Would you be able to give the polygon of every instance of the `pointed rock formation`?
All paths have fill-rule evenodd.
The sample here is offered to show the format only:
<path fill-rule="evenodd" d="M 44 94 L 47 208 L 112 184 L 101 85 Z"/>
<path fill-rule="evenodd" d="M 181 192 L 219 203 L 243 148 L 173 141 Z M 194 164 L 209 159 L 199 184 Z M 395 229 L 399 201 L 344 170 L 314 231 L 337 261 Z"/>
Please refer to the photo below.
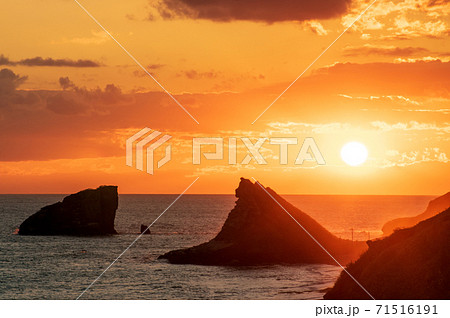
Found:
<path fill-rule="evenodd" d="M 356 259 L 367 247 L 366 242 L 354 242 L 337 238 L 309 216 L 286 201 L 269 188 L 264 188 L 258 183 L 253 184 L 250 180 L 242 178 L 235 195 L 238 199 L 234 208 L 229 214 L 219 234 L 209 242 L 190 248 L 172 251 L 161 256 L 160 259 L 166 259 L 172 263 L 183 263 L 213 265 L 247 265 L 293 263 L 315 263 L 336 264 L 334 260 L 306 233 L 305 229 L 332 255 L 340 262 L 344 264 Z M 276 201 L 280 203 L 304 229 L 299 226 L 280 206 Z"/>
<path fill-rule="evenodd" d="M 450 251 L 447 246 L 450 241 L 450 208 L 443 212 L 410 228 L 396 231 L 391 236 L 369 243 L 369 249 L 354 263 L 347 267 L 347 271 L 377 300 L 386 299 L 450 299 L 450 273 L 448 269 L 450 258 Z M 327 299 L 371 299 L 345 272 L 342 272 L 335 285 L 323 298 Z"/>
<path fill-rule="evenodd" d="M 44 207 L 39 211 L 27 218 L 19 227 L 19 235 L 96 235 L 117 234 L 114 228 L 114 224 L 115 216 L 118 205 L 118 197 L 117 186 L 101 186 L 96 189 L 87 189 L 66 197 L 60 202 Z"/>
<path fill-rule="evenodd" d="M 382 227 L 383 234 L 388 235 L 393 234 L 394 230 L 399 229 L 411 227 L 426 219 L 430 218 L 443 211 L 450 207 L 450 191 L 448 193 L 430 201 L 426 210 L 422 213 L 416 216 L 412 217 L 408 217 L 395 219 L 388 222 Z"/>

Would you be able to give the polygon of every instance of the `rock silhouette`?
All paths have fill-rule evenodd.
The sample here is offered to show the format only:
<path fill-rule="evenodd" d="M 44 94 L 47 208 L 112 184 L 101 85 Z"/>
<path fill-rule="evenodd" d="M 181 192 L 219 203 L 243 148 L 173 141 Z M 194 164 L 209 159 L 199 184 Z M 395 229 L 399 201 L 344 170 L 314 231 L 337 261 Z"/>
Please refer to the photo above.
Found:
<path fill-rule="evenodd" d="M 141 224 L 140 229 L 141 234 L 146 234 L 144 235 L 151 234 L 151 232 L 147 225 Z"/>
<path fill-rule="evenodd" d="M 376 299 L 450 299 L 450 275 L 448 269 L 450 258 L 450 251 L 447 246 L 450 241 L 450 208 L 439 214 L 418 224 L 411 228 L 396 231 L 388 237 L 369 243 L 369 249 L 354 263 L 347 266 L 347 271 Z M 345 272 L 342 272 L 334 287 L 324 295 L 324 299 L 371 299 Z"/>
<path fill-rule="evenodd" d="M 66 197 L 60 202 L 46 206 L 28 218 L 20 225 L 18 235 L 98 235 L 117 234 L 114 228 L 114 224 L 115 216 L 118 205 L 118 197 L 117 186 L 101 186 L 96 189 L 87 189 Z"/>
<path fill-rule="evenodd" d="M 399 229 L 411 227 L 426 219 L 430 218 L 439 213 L 445 210 L 450 207 L 450 191 L 448 193 L 430 201 L 426 210 L 422 213 L 416 216 L 412 217 L 408 217 L 395 219 L 387 222 L 382 228 L 383 234 L 388 235 L 393 234 L 394 230 Z"/>
<path fill-rule="evenodd" d="M 337 238 L 309 216 L 290 204 L 269 188 L 264 189 L 257 183 L 253 184 L 250 180 L 242 178 L 236 192 L 237 202 L 217 236 L 209 242 L 193 247 L 169 252 L 159 257 L 173 263 L 184 263 L 210 265 L 245 265 L 295 263 L 314 263 L 337 264 L 274 200 L 275 199 L 321 244 L 340 262 L 344 264 L 356 259 L 367 247 L 366 242 L 354 242 Z"/>

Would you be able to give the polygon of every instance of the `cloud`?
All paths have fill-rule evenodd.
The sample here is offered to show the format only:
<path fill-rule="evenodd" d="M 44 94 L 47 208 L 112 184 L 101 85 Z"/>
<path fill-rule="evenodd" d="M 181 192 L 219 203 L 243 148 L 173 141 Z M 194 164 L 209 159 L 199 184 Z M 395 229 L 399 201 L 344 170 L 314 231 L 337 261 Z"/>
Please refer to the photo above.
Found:
<path fill-rule="evenodd" d="M 102 92 L 101 88 L 92 89 L 88 89 L 84 87 L 80 87 L 76 85 L 67 77 L 59 77 L 59 84 L 63 90 L 70 89 L 74 92 L 86 98 L 100 99 L 104 102 L 110 103 L 121 99 L 123 95 L 120 88 L 113 84 L 107 84 Z"/>
<path fill-rule="evenodd" d="M 393 109 L 393 111 L 402 112 L 411 112 L 428 113 L 440 113 L 446 115 L 450 114 L 450 109 L 442 108 L 440 109 Z"/>
<path fill-rule="evenodd" d="M 351 125 L 348 123 L 333 122 L 327 123 L 315 123 L 293 122 L 273 122 L 266 124 L 274 131 L 270 131 L 269 130 L 270 134 L 279 133 L 289 135 L 295 132 L 296 134 L 301 133 L 308 133 L 323 134 L 339 132 L 350 129 Z"/>
<path fill-rule="evenodd" d="M 390 124 L 386 122 L 382 121 L 372 121 L 371 125 L 381 131 L 386 132 L 397 130 L 410 131 L 422 131 L 426 130 L 446 133 L 450 133 L 450 124 L 446 124 L 439 126 L 433 123 L 420 123 L 416 121 L 404 122 L 399 122 L 394 124 Z"/>
<path fill-rule="evenodd" d="M 14 62 L 10 60 L 2 54 L 1 56 L 0 54 L 0 65 L 13 66 L 17 64 L 17 62 Z"/>
<path fill-rule="evenodd" d="M 160 98 L 161 93 L 155 93 L 156 98 L 144 98 L 134 105 L 135 95 L 124 95 L 118 86 L 110 84 L 103 88 L 88 89 L 78 86 L 67 77 L 60 77 L 59 82 L 62 89 L 58 91 L 46 90 L 36 90 L 32 91 L 20 90 L 20 85 L 26 80 L 26 76 L 20 76 L 10 70 L 6 69 L 0 72 L 0 144 L 5 151 L 0 151 L 0 161 L 19 160 L 43 160 L 61 158 L 74 158 L 118 155 L 122 154 L 121 148 L 112 141 L 116 135 L 110 132 L 112 128 L 129 127 L 134 125 L 130 121 L 143 121 L 136 125 L 143 126 L 148 124 L 149 115 L 161 105 Z M 156 112 L 149 117 L 159 119 L 164 116 Z"/>
<path fill-rule="evenodd" d="M 430 7 L 443 6 L 449 3 L 449 0 L 428 0 L 427 6 Z"/>
<path fill-rule="evenodd" d="M 126 14 L 125 16 L 128 20 L 132 21 L 136 21 L 137 19 L 135 15 L 133 14 Z"/>
<path fill-rule="evenodd" d="M 327 19 L 341 16 L 347 12 L 351 0 L 318 0 L 314 1 L 306 0 L 248 0 L 244 1 L 228 0 L 161 0 L 156 7 L 162 17 L 166 19 L 180 18 L 203 19 L 215 21 L 226 22 L 237 20 L 263 22 L 270 23 L 288 21 L 303 21 L 317 19 Z"/>
<path fill-rule="evenodd" d="M 396 1 L 388 0 L 379 0 L 353 25 L 353 30 L 360 32 L 364 35 L 363 39 L 374 37 L 387 40 L 402 40 L 422 37 L 443 39 L 449 34 L 448 19 L 448 15 L 450 12 L 450 2 L 445 0 L 400 0 Z M 346 27 L 350 25 L 356 18 L 368 5 L 366 1 L 353 1 L 349 13 L 342 18 L 342 25 Z M 377 32 L 370 32 L 376 30 Z"/>
<path fill-rule="evenodd" d="M 102 65 L 97 62 L 91 60 L 83 59 L 76 60 L 66 59 L 59 59 L 36 57 L 32 58 L 28 58 L 17 61 L 12 61 L 8 58 L 0 54 L 0 65 L 5 65 L 14 66 L 16 65 L 31 66 L 29 67 L 36 66 L 65 67 L 99 67 Z"/>
<path fill-rule="evenodd" d="M 392 32 L 392 34 L 383 36 L 380 38 L 390 40 L 404 40 L 408 39 L 421 37 L 436 38 L 441 38 L 450 34 L 450 30 L 445 21 L 441 20 L 437 20 L 424 22 L 420 20 L 407 19 L 404 15 L 399 17 L 395 18 L 394 23 L 395 27 L 394 28 L 395 32 Z"/>
<path fill-rule="evenodd" d="M 148 127 L 157 130 L 191 131 L 193 121 L 163 92 L 141 92 L 123 93 L 118 86 L 111 84 L 103 88 L 88 89 L 80 87 L 64 74 L 58 79 L 61 89 L 57 91 L 43 90 L 28 91 L 20 90 L 23 76 L 9 73 L 7 84 L 14 82 L 13 89 L 5 89 L 16 97 L 7 99 L 10 106 L 0 108 L 0 145 L 9 151 L 0 152 L 0 160 L 42 160 L 60 158 L 123 155 L 123 143 L 113 143 L 117 129 Z M 449 120 L 442 112 L 430 113 L 406 112 L 406 109 L 446 109 L 450 108 L 449 81 L 450 63 L 438 61 L 418 61 L 409 63 L 368 63 L 364 64 L 340 63 L 321 69 L 308 76 L 303 77 L 256 124 L 255 129 L 270 130 L 277 134 L 282 133 L 316 134 L 320 138 L 326 138 L 326 134 L 357 133 L 360 126 L 369 127 L 368 131 L 375 136 L 383 134 L 380 128 L 370 125 L 372 121 L 389 119 L 386 124 L 409 123 L 405 128 L 418 127 L 410 124 L 411 120 L 421 123 L 433 123 L 438 127 L 444 127 Z M 289 84 L 281 83 L 272 86 L 238 92 L 176 94 L 175 98 L 193 114 L 202 123 L 202 132 L 207 136 L 215 136 L 217 131 L 242 129 Z M 445 139 L 449 134 L 442 130 L 404 131 L 397 129 L 388 135 L 401 139 L 402 144 L 424 142 L 422 136 L 430 136 L 445 150 Z M 360 112 L 360 108 L 380 109 L 376 115 Z M 337 96 L 339 94 L 365 98 L 355 101 Z M 277 122 L 285 125 L 268 127 L 264 124 Z M 398 112 L 391 109 L 405 108 L 405 112 Z M 295 122 L 290 126 L 284 123 Z M 411 137 L 413 141 L 404 139 Z"/>
<path fill-rule="evenodd" d="M 418 106 L 420 103 L 407 97 L 399 95 L 400 96 L 394 96 L 390 95 L 386 96 L 366 96 L 368 97 L 360 96 L 353 96 L 342 94 L 338 94 L 338 96 L 343 97 L 348 99 L 363 100 L 371 101 L 396 102 Z"/>
<path fill-rule="evenodd" d="M 74 83 L 67 77 L 60 77 L 59 79 L 59 83 L 63 90 L 70 88 L 74 88 L 76 87 Z"/>
<path fill-rule="evenodd" d="M 328 34 L 328 30 L 326 30 L 320 22 L 316 21 L 305 21 L 303 24 L 303 26 L 307 29 L 311 30 L 314 33 L 320 36 L 323 36 Z"/>
<path fill-rule="evenodd" d="M 404 47 L 372 45 L 370 44 L 366 44 L 362 46 L 348 46 L 343 49 L 343 55 L 352 57 L 355 56 L 365 56 L 369 55 L 390 56 L 409 56 L 418 55 L 429 52 L 429 50 L 425 48 L 421 47 Z"/>
<path fill-rule="evenodd" d="M 88 105 L 77 101 L 73 98 L 68 97 L 63 95 L 62 93 L 58 93 L 58 94 L 48 97 L 47 102 L 47 108 L 57 114 L 64 115 L 75 115 L 84 113 L 88 109 Z"/>
<path fill-rule="evenodd" d="M 5 95 L 13 93 L 21 84 L 27 80 L 27 76 L 19 76 L 9 69 L 4 68 L 0 72 L 0 93 L 1 95 Z"/>
<path fill-rule="evenodd" d="M 160 69 L 161 68 L 165 66 L 165 64 L 149 64 L 147 67 L 147 69 L 154 70 Z"/>
<path fill-rule="evenodd" d="M 387 150 L 386 154 L 388 158 L 383 160 L 379 165 L 384 168 L 395 167 L 404 167 L 422 163 L 438 162 L 441 163 L 449 163 L 450 161 L 446 153 L 442 151 L 437 146 L 432 148 L 426 148 L 422 150 L 416 150 L 404 152 L 400 153 L 399 151 L 395 150 Z"/>
<path fill-rule="evenodd" d="M 10 65 L 11 63 L 8 58 L 3 55 L 0 55 L 0 65 Z"/>
<path fill-rule="evenodd" d="M 218 77 L 219 73 L 212 70 L 212 71 L 205 72 L 201 72 L 194 70 L 185 70 L 187 71 L 182 71 L 179 75 L 178 73 L 179 77 L 181 75 L 187 77 L 188 79 L 195 80 L 207 78 L 207 79 L 216 78 Z"/>
<path fill-rule="evenodd" d="M 154 71 L 162 68 L 165 67 L 165 64 L 149 64 L 146 68 L 149 73 L 153 76 L 155 76 L 156 75 Z M 133 71 L 133 75 L 137 77 L 144 77 L 149 75 L 141 69 L 139 69 Z"/>
<path fill-rule="evenodd" d="M 339 63 L 323 68 L 317 69 L 308 80 L 316 82 L 321 81 L 325 84 L 334 86 L 340 88 L 338 94 L 354 95 L 355 94 L 368 94 L 369 96 L 375 94 L 385 96 L 419 96 L 442 97 L 446 98 L 450 97 L 450 62 L 444 62 L 440 60 L 427 61 L 419 60 L 415 60 L 410 62 L 390 63 L 381 62 L 360 64 L 354 63 Z"/>
<path fill-rule="evenodd" d="M 68 77 L 59 77 L 59 83 L 63 91 L 49 96 L 47 97 L 46 104 L 47 108 L 57 114 L 64 115 L 73 115 L 86 114 L 92 112 L 103 112 L 106 110 L 100 105 L 109 105 L 128 100 L 122 93 L 120 88 L 112 84 L 107 84 L 103 90 L 99 88 L 89 90 L 83 87 L 79 87 L 72 82 Z"/>
<path fill-rule="evenodd" d="M 34 57 L 36 58 L 31 58 L 20 60 L 17 64 L 28 66 L 44 66 L 67 67 L 97 67 L 101 66 L 100 64 L 91 60 L 85 60 L 81 59 L 77 60 L 63 59 L 44 58 L 40 57 Z"/>
<path fill-rule="evenodd" d="M 445 53 L 440 53 L 440 56 L 438 57 L 426 56 L 418 58 L 397 58 L 393 61 L 395 62 L 398 63 L 413 63 L 422 61 L 426 62 L 435 61 L 450 62 L 449 53 Z"/>
<path fill-rule="evenodd" d="M 32 104 L 38 101 L 37 95 L 33 92 L 18 92 L 17 88 L 27 80 L 28 76 L 21 76 L 15 73 L 11 70 L 7 68 L 0 70 L 0 107 L 5 107 L 14 104 L 18 105 L 23 104 Z"/>
<path fill-rule="evenodd" d="M 59 43 L 71 43 L 85 45 L 92 45 L 90 44 L 98 45 L 106 42 L 112 39 L 102 30 L 100 31 L 91 31 L 92 36 L 88 37 L 77 37 L 70 39 L 65 38 Z M 57 43 L 59 42 L 54 42 Z"/>

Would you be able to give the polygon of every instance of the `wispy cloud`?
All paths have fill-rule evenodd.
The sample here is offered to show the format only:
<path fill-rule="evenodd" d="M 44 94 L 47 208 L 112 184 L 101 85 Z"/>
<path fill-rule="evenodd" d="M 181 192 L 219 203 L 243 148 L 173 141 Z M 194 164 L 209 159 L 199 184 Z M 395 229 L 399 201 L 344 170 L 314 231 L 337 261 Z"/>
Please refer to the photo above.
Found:
<path fill-rule="evenodd" d="M 320 134 L 331 133 L 337 131 L 342 131 L 350 129 L 351 125 L 347 123 L 334 122 L 330 123 L 313 123 L 291 122 L 274 122 L 267 124 L 272 130 L 269 134 L 279 133 L 289 135 L 294 133 L 292 132 L 299 132 Z"/>
<path fill-rule="evenodd" d="M 323 27 L 323 26 L 320 22 L 313 20 L 311 21 L 307 21 L 303 22 L 303 24 L 304 28 L 311 31 L 316 34 L 320 36 L 324 36 L 328 34 L 329 31 Z"/>
<path fill-rule="evenodd" d="M 369 55 L 390 56 L 395 56 L 393 57 L 402 56 L 402 57 L 407 56 L 422 55 L 429 52 L 429 50 L 425 48 L 421 47 L 402 47 L 392 46 L 378 45 L 366 44 L 362 46 L 348 46 L 343 49 L 343 56 L 365 56 Z"/>
<path fill-rule="evenodd" d="M 379 96 L 352 96 L 344 94 L 338 94 L 338 96 L 343 97 L 349 99 L 361 100 L 376 101 L 393 101 L 400 102 L 413 105 L 420 105 L 420 103 L 407 97 L 399 95 L 397 96 L 393 95 Z"/>
<path fill-rule="evenodd" d="M 410 112 L 435 113 L 441 113 L 446 115 L 450 114 L 450 109 L 442 108 L 444 109 L 393 109 L 393 111 L 400 112 Z"/>
<path fill-rule="evenodd" d="M 102 31 L 93 31 L 95 30 L 91 31 L 92 36 L 84 37 L 77 37 L 71 38 L 69 39 L 65 38 L 59 43 L 70 43 L 84 45 L 90 45 L 92 44 L 97 45 L 102 44 L 112 39 L 104 32 Z M 56 43 L 58 42 L 53 42 Z"/>
<path fill-rule="evenodd" d="M 381 161 L 379 165 L 383 168 L 398 167 L 404 167 L 424 163 L 429 163 L 433 162 L 442 163 L 446 163 L 450 162 L 450 160 L 445 152 L 443 152 L 438 146 L 433 148 L 426 148 L 422 150 L 417 150 L 405 152 L 400 152 L 396 150 L 388 150 L 386 153 L 387 158 Z"/>
<path fill-rule="evenodd" d="M 381 131 L 385 132 L 397 130 L 408 131 L 424 131 L 426 130 L 442 132 L 446 133 L 450 133 L 450 123 L 447 123 L 441 126 L 439 126 L 433 123 L 420 123 L 416 121 L 404 122 L 400 122 L 392 124 L 382 121 L 372 121 L 371 125 Z"/>

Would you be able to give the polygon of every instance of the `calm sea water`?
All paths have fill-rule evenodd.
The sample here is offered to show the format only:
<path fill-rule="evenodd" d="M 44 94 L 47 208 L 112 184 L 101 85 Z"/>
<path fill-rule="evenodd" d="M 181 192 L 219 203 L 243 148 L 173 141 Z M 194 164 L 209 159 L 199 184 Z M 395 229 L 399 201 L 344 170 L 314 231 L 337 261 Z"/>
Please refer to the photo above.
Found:
<path fill-rule="evenodd" d="M 132 247 L 83 295 L 83 299 L 317 299 L 322 297 L 325 289 L 331 287 L 342 269 L 338 266 L 322 265 L 231 267 L 184 265 L 173 265 L 155 259 L 160 255 L 170 250 L 196 245 L 212 238 L 218 233 L 235 201 L 235 197 L 231 195 L 185 195 L 166 212 L 151 228 L 152 234 L 144 236 Z M 23 220 L 44 206 L 61 200 L 65 195 L 0 195 L 0 299 L 75 299 L 138 235 L 140 224 L 149 224 L 175 199 L 176 195 L 120 195 L 115 228 L 121 234 L 107 237 L 32 236 L 19 236 L 13 234 Z M 381 226 L 388 220 L 396 217 L 416 215 L 424 210 L 431 197 L 427 196 L 308 196 L 288 195 L 286 199 L 313 217 L 336 235 L 349 239 L 353 227 L 355 239 L 373 238 L 380 234 Z"/>

